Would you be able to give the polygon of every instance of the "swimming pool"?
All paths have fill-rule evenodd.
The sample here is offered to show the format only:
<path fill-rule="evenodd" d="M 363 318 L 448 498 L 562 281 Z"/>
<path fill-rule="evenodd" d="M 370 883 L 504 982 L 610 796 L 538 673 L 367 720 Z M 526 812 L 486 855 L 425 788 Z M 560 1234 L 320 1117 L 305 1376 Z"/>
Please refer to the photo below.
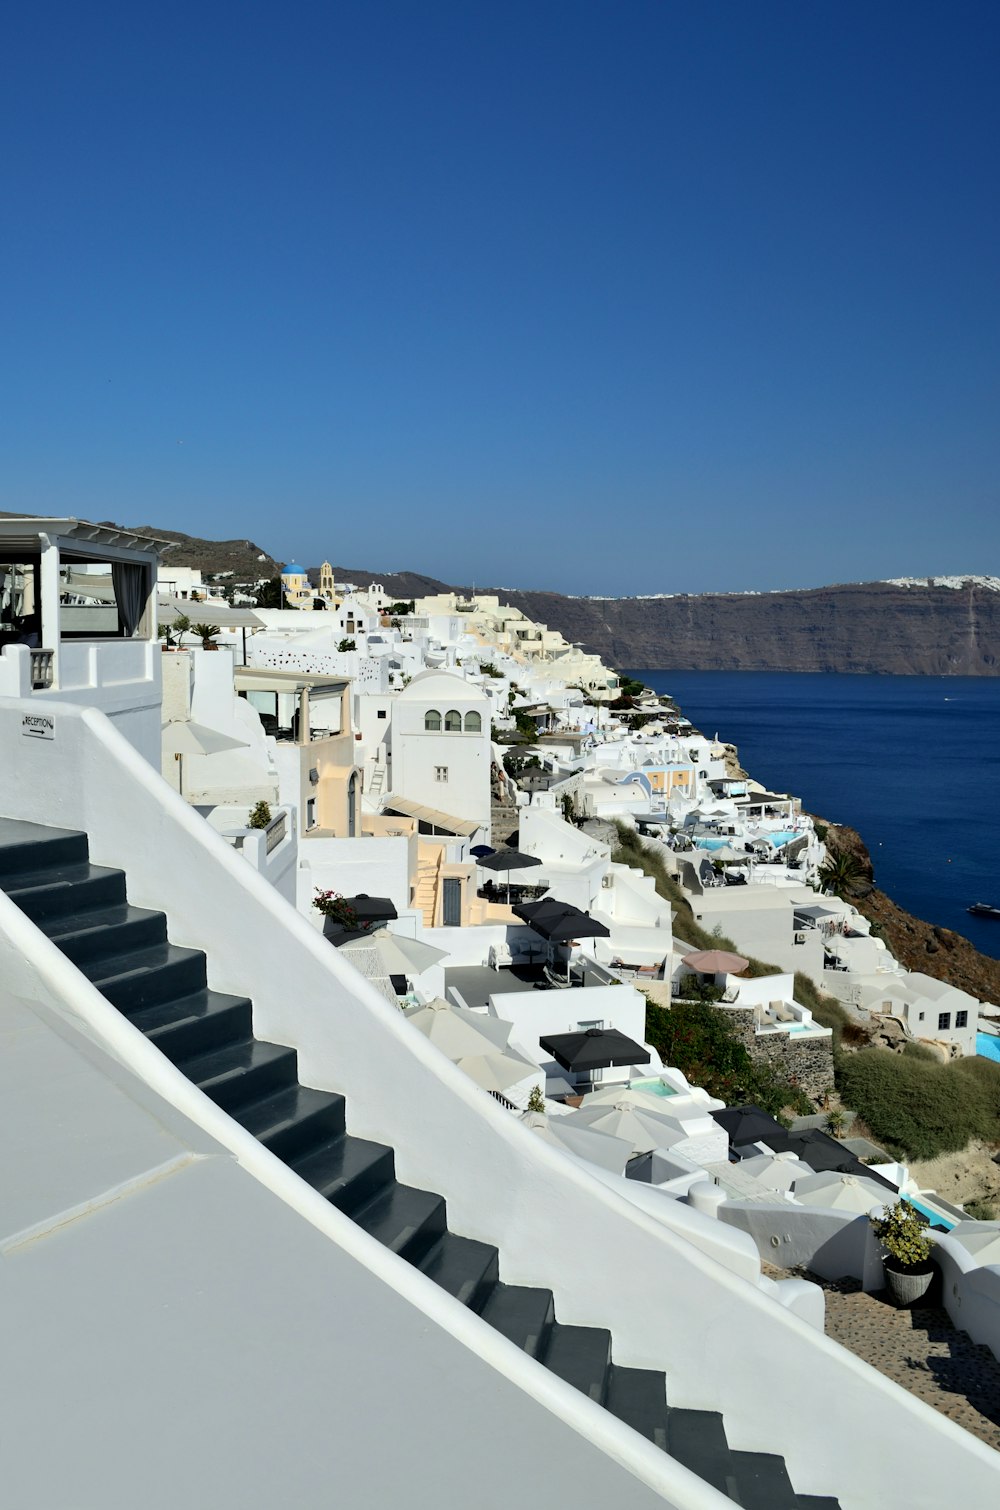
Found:
<path fill-rule="evenodd" d="M 912 1206 L 929 1220 L 931 1224 L 943 1227 L 949 1231 L 956 1225 L 955 1221 L 929 1207 L 919 1200 L 911 1196 L 902 1197 Z"/>
<path fill-rule="evenodd" d="M 678 1094 L 677 1090 L 659 1079 L 642 1079 L 640 1080 L 630 1080 L 628 1088 L 632 1090 L 638 1090 L 651 1095 L 661 1097 L 670 1097 Z"/>
<path fill-rule="evenodd" d="M 976 1055 L 992 1060 L 1000 1063 L 1000 1037 L 982 1032 L 976 1032 Z"/>
<path fill-rule="evenodd" d="M 776 848 L 780 848 L 799 836 L 796 830 L 789 831 L 767 831 L 766 836 Z"/>

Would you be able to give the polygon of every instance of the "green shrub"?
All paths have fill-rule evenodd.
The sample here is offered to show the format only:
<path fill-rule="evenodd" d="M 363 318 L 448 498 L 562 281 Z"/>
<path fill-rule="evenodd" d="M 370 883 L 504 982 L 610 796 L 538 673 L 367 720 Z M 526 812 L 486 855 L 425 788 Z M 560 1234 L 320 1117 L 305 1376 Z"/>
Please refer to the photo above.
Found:
<path fill-rule="evenodd" d="M 889 1255 L 901 1264 L 910 1265 L 926 1262 L 930 1255 L 930 1242 L 915 1210 L 909 1203 L 901 1200 L 887 1208 L 883 1217 L 870 1217 L 869 1221 L 876 1236 Z"/>
<path fill-rule="evenodd" d="M 272 813 L 269 805 L 266 800 L 261 800 L 255 806 L 250 813 L 248 820 L 248 827 L 257 830 L 266 829 L 272 821 Z"/>
<path fill-rule="evenodd" d="M 999 1209 L 995 1204 L 985 1200 L 978 1200 L 965 1203 L 964 1209 L 969 1218 L 979 1221 L 996 1221 Z"/>
<path fill-rule="evenodd" d="M 938 1064 L 941 1060 L 927 1045 L 917 1042 L 905 1043 L 902 1053 L 905 1057 L 916 1060 Z"/>
<path fill-rule="evenodd" d="M 680 1069 L 690 1081 L 728 1104 L 751 1102 L 787 1123 L 786 1108 L 804 1116 L 813 1110 L 812 1103 L 802 1091 L 779 1078 L 767 1066 L 755 1064 L 736 1036 L 733 1020 L 725 1011 L 702 1005 L 676 1005 L 668 1010 L 647 1000 L 645 1040 L 659 1051 L 664 1063 Z"/>
<path fill-rule="evenodd" d="M 966 1060 L 943 1065 L 916 1056 L 895 1054 L 883 1048 L 868 1048 L 838 1061 L 838 1088 L 844 1101 L 855 1109 L 879 1142 L 911 1159 L 930 1158 L 964 1148 L 972 1137 L 994 1142 L 1000 1139 L 999 1090 L 992 1079 L 965 1068 Z"/>

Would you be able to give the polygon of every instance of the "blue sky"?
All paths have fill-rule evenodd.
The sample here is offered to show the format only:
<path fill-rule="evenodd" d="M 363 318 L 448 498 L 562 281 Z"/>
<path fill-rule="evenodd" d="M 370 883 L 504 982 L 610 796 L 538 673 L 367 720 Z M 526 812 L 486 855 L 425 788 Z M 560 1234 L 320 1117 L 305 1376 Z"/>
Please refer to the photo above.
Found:
<path fill-rule="evenodd" d="M 421 571 L 449 580 L 609 593 L 758 589 L 931 572 L 1000 572 L 998 489 L 1000 9 L 993 3 L 856 0 L 578 0 L 466 4 L 442 0 L 154 5 L 37 3 L 7 12 L 0 68 L 0 508 L 150 523 L 217 537 L 248 535 L 280 558 Z"/>

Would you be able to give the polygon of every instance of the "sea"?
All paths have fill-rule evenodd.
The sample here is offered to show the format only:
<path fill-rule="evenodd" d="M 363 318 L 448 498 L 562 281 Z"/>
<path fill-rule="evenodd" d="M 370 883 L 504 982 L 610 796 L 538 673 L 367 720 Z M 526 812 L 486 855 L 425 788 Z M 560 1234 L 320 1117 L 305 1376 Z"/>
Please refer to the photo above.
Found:
<path fill-rule="evenodd" d="M 966 911 L 972 902 L 1000 903 L 1000 678 L 944 678 L 818 674 L 638 670 L 625 673 L 674 698 L 687 718 L 701 731 L 737 745 L 744 769 L 771 790 L 799 796 L 808 813 L 856 828 L 871 852 L 877 885 L 904 909 L 925 921 L 961 932 L 983 953 L 1000 957 L 1000 922 L 976 918 Z"/>

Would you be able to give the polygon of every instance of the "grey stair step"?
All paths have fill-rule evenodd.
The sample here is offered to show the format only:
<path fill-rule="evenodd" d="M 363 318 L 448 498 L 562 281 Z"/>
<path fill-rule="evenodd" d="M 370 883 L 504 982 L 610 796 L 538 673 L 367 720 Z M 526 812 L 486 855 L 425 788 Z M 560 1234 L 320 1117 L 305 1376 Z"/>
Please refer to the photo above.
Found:
<path fill-rule="evenodd" d="M 93 982 L 107 999 L 127 1014 L 144 1006 L 191 994 L 207 986 L 205 957 L 203 952 L 166 943 L 118 955 L 79 962 L 79 967 Z"/>
<path fill-rule="evenodd" d="M 805 1495 L 798 1495 L 794 1502 L 795 1510 L 840 1510 L 840 1503 L 835 1497 Z"/>
<path fill-rule="evenodd" d="M 5 818 L 0 820 L 0 879 L 47 868 L 86 862 L 89 858 L 86 834 Z"/>
<path fill-rule="evenodd" d="M 345 1104 L 343 1096 L 298 1085 L 268 1095 L 238 1108 L 231 1113 L 240 1124 L 278 1157 L 288 1162 L 302 1152 L 314 1148 L 345 1130 Z"/>
<path fill-rule="evenodd" d="M 605 1406 L 615 1416 L 631 1426 L 662 1450 L 667 1449 L 667 1406 L 665 1373 L 657 1371 L 612 1365 L 608 1376 Z"/>
<path fill-rule="evenodd" d="M 252 1005 L 249 999 L 203 989 L 190 995 L 149 1006 L 131 1014 L 131 1022 L 174 1063 L 227 1042 L 242 1039 L 250 1035 L 252 1026 Z"/>
<path fill-rule="evenodd" d="M 702 1479 L 738 1503 L 736 1477 L 721 1415 L 710 1411 L 679 1409 L 670 1407 L 667 1418 L 667 1450 L 669 1454 Z"/>
<path fill-rule="evenodd" d="M 498 1283 L 486 1300 L 480 1312 L 482 1318 L 533 1358 L 539 1359 L 543 1357 L 549 1330 L 554 1320 L 554 1307 L 551 1290 Z"/>
<path fill-rule="evenodd" d="M 339 1209 L 348 1212 L 363 1203 L 394 1179 L 394 1152 L 388 1146 L 342 1133 L 335 1138 L 288 1161 L 290 1168 Z"/>
<path fill-rule="evenodd" d="M 54 915 L 37 921 L 41 928 L 58 946 L 67 957 L 79 963 L 84 960 L 119 954 L 166 942 L 166 921 L 164 913 L 133 907 L 124 902 L 85 911 Z"/>
<path fill-rule="evenodd" d="M 5 887 L 8 894 L 29 917 L 36 920 L 95 907 L 119 904 L 126 900 L 126 884 L 123 872 L 82 862 L 23 873 L 9 879 Z"/>
<path fill-rule="evenodd" d="M 297 1055 L 296 1050 L 247 1037 L 245 1041 L 222 1045 L 203 1054 L 179 1062 L 177 1067 L 221 1108 L 228 1110 L 255 1100 L 270 1092 L 296 1084 Z"/>
<path fill-rule="evenodd" d="M 604 1402 L 611 1357 L 611 1335 L 607 1329 L 552 1323 L 543 1362 L 547 1368 L 599 1404 Z"/>
<path fill-rule="evenodd" d="M 392 1251 L 416 1264 L 446 1228 L 446 1203 L 440 1195 L 393 1182 L 352 1212 L 352 1217 L 362 1228 Z"/>
<path fill-rule="evenodd" d="M 463 1304 L 475 1311 L 479 1310 L 498 1279 L 499 1271 L 498 1251 L 492 1245 L 455 1235 L 446 1230 L 418 1264 L 421 1271 Z"/>
<path fill-rule="evenodd" d="M 795 1493 L 788 1476 L 784 1461 L 781 1457 L 757 1452 L 736 1451 L 731 1449 L 730 1454 L 737 1482 L 740 1504 L 744 1510 L 797 1510 Z"/>

